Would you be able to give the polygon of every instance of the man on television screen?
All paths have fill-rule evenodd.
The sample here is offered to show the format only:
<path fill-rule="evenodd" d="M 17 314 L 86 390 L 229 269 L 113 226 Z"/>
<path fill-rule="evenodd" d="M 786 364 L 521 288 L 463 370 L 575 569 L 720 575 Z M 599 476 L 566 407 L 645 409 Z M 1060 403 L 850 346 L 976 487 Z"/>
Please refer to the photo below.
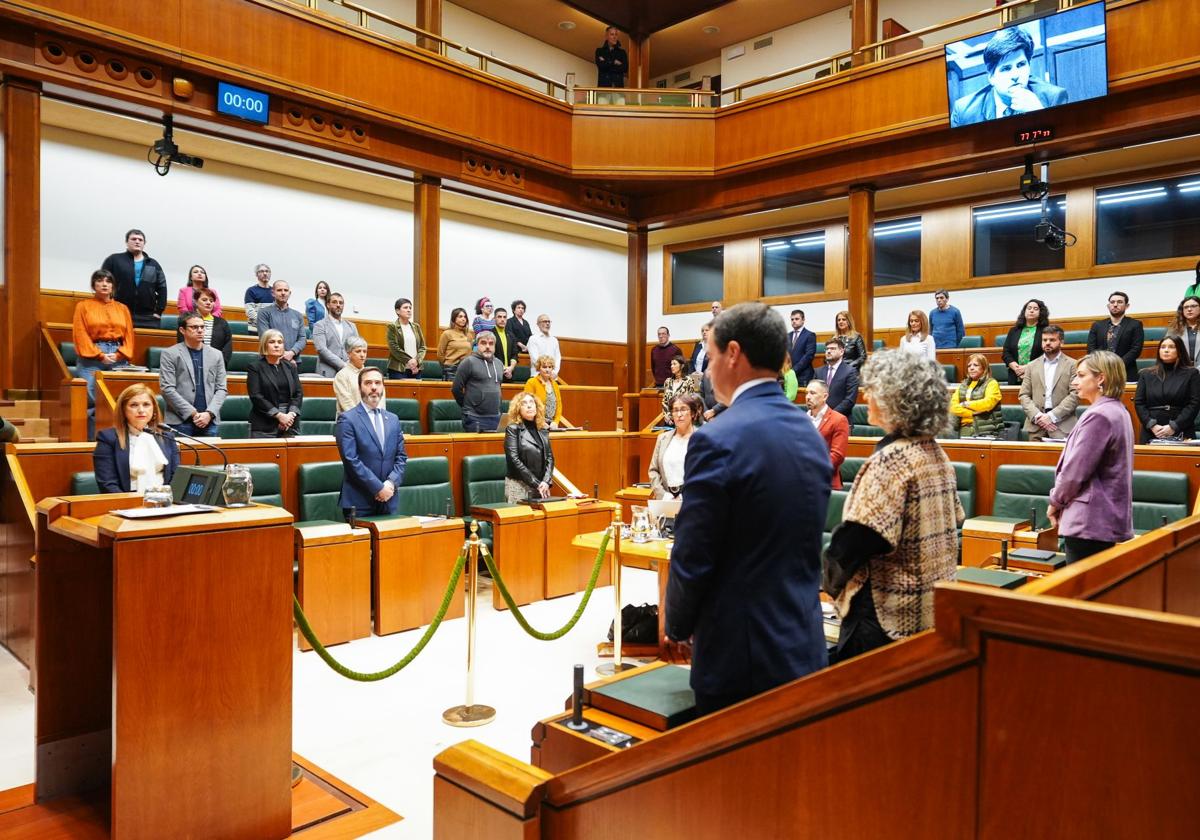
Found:
<path fill-rule="evenodd" d="M 1030 76 L 1030 64 L 1034 49 L 1033 41 L 1030 35 L 1018 27 L 1011 27 L 1000 31 L 991 39 L 984 50 L 983 57 L 989 83 L 976 92 L 960 98 L 955 102 L 951 111 L 951 126 L 956 127 L 1039 110 L 1067 103 L 1068 95 L 1065 89 Z"/>

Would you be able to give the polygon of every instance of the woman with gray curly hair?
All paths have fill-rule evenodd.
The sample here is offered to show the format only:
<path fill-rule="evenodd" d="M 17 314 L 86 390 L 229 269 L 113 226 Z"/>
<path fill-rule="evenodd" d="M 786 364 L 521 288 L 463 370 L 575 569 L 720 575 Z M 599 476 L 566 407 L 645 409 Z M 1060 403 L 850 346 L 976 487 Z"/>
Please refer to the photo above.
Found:
<path fill-rule="evenodd" d="M 934 438 L 948 423 L 949 394 L 942 369 L 922 356 L 896 350 L 875 352 L 862 368 L 862 385 L 867 397 L 869 422 L 884 429 L 885 435 L 857 475 L 847 499 L 842 522 L 834 532 L 824 556 L 824 586 L 842 620 L 835 661 L 840 661 L 932 627 L 934 583 L 955 578 L 958 555 L 957 529 L 964 519 L 953 467 Z"/>

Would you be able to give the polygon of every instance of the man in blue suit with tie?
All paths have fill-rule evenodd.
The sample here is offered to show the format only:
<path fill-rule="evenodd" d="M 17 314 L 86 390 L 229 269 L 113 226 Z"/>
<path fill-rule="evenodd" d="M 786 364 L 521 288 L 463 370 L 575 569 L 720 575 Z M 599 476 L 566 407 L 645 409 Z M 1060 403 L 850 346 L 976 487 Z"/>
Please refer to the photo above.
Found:
<path fill-rule="evenodd" d="M 837 336 L 829 338 L 825 346 L 825 366 L 815 371 L 814 378 L 824 381 L 828 389 L 827 405 L 831 408 L 849 419 L 857 399 L 859 387 L 859 375 L 853 365 L 842 361 L 844 353 L 844 341 Z"/>
<path fill-rule="evenodd" d="M 805 328 L 805 313 L 799 309 L 791 310 L 790 317 L 793 330 L 788 334 L 788 352 L 790 356 L 792 368 L 795 373 L 798 385 L 803 388 L 810 382 L 813 376 L 813 369 L 812 364 L 816 350 L 815 334 Z"/>
<path fill-rule="evenodd" d="M 358 515 L 381 515 L 394 514 L 397 508 L 396 489 L 402 483 L 407 459 L 399 418 L 380 406 L 385 392 L 383 374 L 375 368 L 363 368 L 358 375 L 362 403 L 339 416 L 335 428 L 335 436 L 344 468 L 344 480 L 339 502 L 348 521 L 352 507 Z"/>
<path fill-rule="evenodd" d="M 685 459 L 684 483 L 665 601 L 666 634 L 676 644 L 692 643 L 691 681 L 700 714 L 707 714 L 815 671 L 828 664 L 819 598 L 821 539 L 830 491 L 832 469 L 828 453 L 812 421 L 785 398 L 775 379 L 787 349 L 787 330 L 781 315 L 761 303 L 744 303 L 723 312 L 713 323 L 708 342 L 709 372 L 717 399 L 729 406 L 718 422 L 704 425 L 692 434 Z"/>

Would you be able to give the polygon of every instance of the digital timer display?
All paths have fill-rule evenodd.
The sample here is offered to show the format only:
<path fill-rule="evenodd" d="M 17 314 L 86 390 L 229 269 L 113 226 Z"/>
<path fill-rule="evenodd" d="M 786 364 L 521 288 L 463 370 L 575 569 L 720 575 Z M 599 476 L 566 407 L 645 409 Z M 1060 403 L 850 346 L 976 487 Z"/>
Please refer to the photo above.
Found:
<path fill-rule="evenodd" d="M 1052 127 L 1041 127 L 1016 131 L 1014 137 L 1015 141 L 1018 145 L 1041 142 L 1050 140 L 1054 138 L 1054 131 Z"/>
<path fill-rule="evenodd" d="M 269 115 L 269 96 L 264 93 L 223 82 L 218 82 L 217 103 L 217 112 L 259 124 L 267 124 Z"/>

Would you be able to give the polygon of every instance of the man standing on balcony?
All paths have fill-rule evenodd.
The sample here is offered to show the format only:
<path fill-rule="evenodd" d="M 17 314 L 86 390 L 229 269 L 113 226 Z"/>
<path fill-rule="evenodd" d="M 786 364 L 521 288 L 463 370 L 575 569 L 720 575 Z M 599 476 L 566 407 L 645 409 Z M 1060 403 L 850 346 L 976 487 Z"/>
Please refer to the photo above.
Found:
<path fill-rule="evenodd" d="M 160 319 L 167 302 L 167 287 L 164 272 L 159 262 L 144 252 L 146 237 L 142 230 L 132 229 L 126 233 L 126 251 L 113 254 L 105 259 L 101 268 L 111 273 L 114 279 L 114 300 L 125 305 L 131 312 L 134 327 L 158 329 L 161 323 Z"/>
<path fill-rule="evenodd" d="M 618 40 L 618 30 L 613 25 L 606 28 L 604 43 L 595 50 L 595 60 L 598 70 L 597 88 L 625 88 L 625 78 L 628 71 L 628 55 Z M 611 103 L 615 100 L 609 95 L 604 95 L 600 102 Z M 615 104 L 624 104 L 623 96 L 617 95 Z"/>

